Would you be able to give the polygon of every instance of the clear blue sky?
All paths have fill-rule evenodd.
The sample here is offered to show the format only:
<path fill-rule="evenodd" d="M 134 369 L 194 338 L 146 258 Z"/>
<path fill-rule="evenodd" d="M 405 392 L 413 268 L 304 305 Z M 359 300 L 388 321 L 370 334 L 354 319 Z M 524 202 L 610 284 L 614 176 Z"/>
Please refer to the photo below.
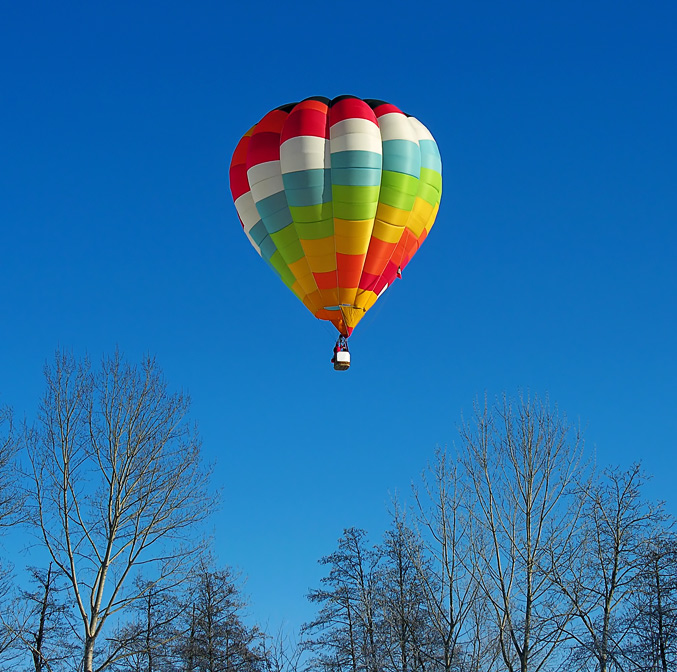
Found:
<path fill-rule="evenodd" d="M 474 397 L 526 390 L 549 398 L 586 430 L 587 445 L 601 464 L 641 461 L 654 477 L 650 491 L 676 513 L 677 423 L 677 232 L 677 5 L 673 2 L 317 2 L 264 2 L 203 2 L 3 3 L 0 13 L 0 224 L 3 240 L 0 268 L 0 401 L 31 417 L 43 390 L 42 367 L 58 345 L 97 358 L 119 346 L 131 360 L 153 352 L 173 386 L 188 389 L 224 504 L 213 526 L 219 560 L 243 569 L 255 619 L 297 626 L 312 614 L 304 596 L 323 574 L 316 560 L 332 551 L 344 526 L 364 527 L 376 542 L 387 524 L 387 503 L 395 491 L 406 494 L 437 445 L 453 444 L 461 414 L 469 415 Z M 352 337 L 353 369 L 334 374 L 329 361 L 336 332 L 314 319 L 260 260 L 242 233 L 229 192 L 227 175 L 231 154 L 242 133 L 273 107 L 313 95 L 345 94 L 388 100 L 424 122 L 437 139 L 443 158 L 444 199 L 432 234 L 399 281 L 368 314 Z"/>

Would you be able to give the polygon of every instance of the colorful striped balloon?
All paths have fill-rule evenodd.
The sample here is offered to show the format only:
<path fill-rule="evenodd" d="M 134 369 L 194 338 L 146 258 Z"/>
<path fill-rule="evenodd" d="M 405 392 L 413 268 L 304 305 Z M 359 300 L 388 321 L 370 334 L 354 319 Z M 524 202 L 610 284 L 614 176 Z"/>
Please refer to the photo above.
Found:
<path fill-rule="evenodd" d="M 246 133 L 236 147 L 230 167 L 230 189 L 243 227 L 252 245 L 316 318 L 331 321 L 342 335 L 349 336 L 361 318 L 403 270 L 427 236 L 435 220 L 441 196 L 441 158 L 435 141 L 424 125 L 387 102 L 344 96 L 332 99 L 315 97 L 274 109 Z"/>

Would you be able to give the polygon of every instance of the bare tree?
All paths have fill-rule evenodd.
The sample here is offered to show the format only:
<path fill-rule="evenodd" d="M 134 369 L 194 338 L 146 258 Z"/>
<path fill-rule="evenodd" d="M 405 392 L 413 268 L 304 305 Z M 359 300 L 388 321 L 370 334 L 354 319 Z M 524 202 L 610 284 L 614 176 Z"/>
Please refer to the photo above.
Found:
<path fill-rule="evenodd" d="M 36 586 L 36 590 L 22 592 L 17 606 L 22 606 L 28 611 L 20 615 L 17 609 L 15 621 L 19 627 L 20 638 L 26 648 L 30 652 L 35 672 L 54 672 L 72 667 L 74 656 L 73 630 L 68 607 L 62 598 L 63 586 L 58 584 L 59 577 L 54 571 L 53 563 L 50 563 L 47 569 L 30 568 L 31 580 Z"/>
<path fill-rule="evenodd" d="M 340 539 L 337 551 L 321 559 L 319 563 L 330 567 L 329 574 L 321 580 L 325 588 L 313 589 L 308 596 L 310 601 L 321 605 L 319 613 L 313 621 L 303 626 L 302 634 L 308 638 L 304 641 L 305 648 L 316 655 L 311 662 L 311 670 L 321 669 L 330 672 L 356 671 L 378 672 L 380 668 L 380 652 L 377 643 L 376 612 L 376 570 L 379 560 L 378 554 L 366 546 L 366 531 L 355 528 L 347 528 Z"/>
<path fill-rule="evenodd" d="M 15 604 L 11 570 L 4 566 L 0 566 L 0 670 L 13 669 L 14 661 L 20 654 L 20 639 L 21 631 L 17 621 L 14 617 Z"/>
<path fill-rule="evenodd" d="M 166 585 L 137 576 L 135 590 L 142 597 L 134 602 L 132 608 L 133 618 L 124 622 L 111 639 L 112 648 L 125 654 L 124 659 L 115 667 L 120 672 L 170 672 L 179 667 L 174 665 L 175 656 L 173 650 L 181 635 L 179 624 L 184 606 L 180 601 L 176 587 L 172 584 Z"/>
<path fill-rule="evenodd" d="M 422 559 L 423 551 L 421 541 L 413 530 L 408 527 L 400 508 L 395 509 L 391 529 L 386 531 L 380 550 L 382 560 L 378 576 L 377 602 L 381 613 L 379 632 L 383 651 L 382 672 L 408 672 L 425 669 L 427 661 L 437 642 L 429 623 L 428 603 L 425 587 L 425 573 L 429 571 L 429 563 Z"/>
<path fill-rule="evenodd" d="M 651 543 L 663 518 L 661 507 L 643 500 L 641 492 L 645 479 L 638 464 L 625 471 L 616 468 L 605 470 L 600 481 L 585 492 L 586 501 L 582 528 L 568 554 L 561 554 L 558 563 L 552 565 L 554 575 L 564 595 L 576 613 L 576 627 L 570 630 L 576 641 L 575 658 L 581 666 L 592 660 L 598 672 L 606 672 L 611 668 L 623 669 L 622 659 L 625 640 L 629 631 L 627 611 L 630 605 L 629 597 L 634 589 Z"/>
<path fill-rule="evenodd" d="M 101 670 L 125 652 L 113 649 L 104 653 L 96 643 L 109 617 L 143 598 L 148 589 L 133 583 L 129 578 L 141 566 L 159 581 L 179 581 L 201 544 L 195 540 L 196 527 L 212 509 L 213 499 L 207 492 L 208 473 L 200 463 L 200 442 L 194 429 L 187 421 L 189 399 L 182 393 L 170 393 L 155 360 L 147 356 L 138 367 L 126 363 L 118 351 L 112 357 L 103 359 L 100 369 L 93 372 L 87 359 L 78 361 L 68 353 L 57 352 L 53 365 L 45 367 L 46 389 L 35 425 L 24 431 L 24 440 L 31 466 L 33 516 L 39 536 L 57 568 L 65 575 L 82 625 L 83 671 L 94 672 L 95 653 Z"/>
<path fill-rule="evenodd" d="M 65 589 L 60 580 L 60 575 L 54 571 L 54 567 L 51 562 L 46 570 L 29 566 L 30 582 L 36 586 L 34 590 L 22 589 L 13 601 L 13 609 L 8 616 L 17 635 L 17 656 L 23 660 L 28 652 L 31 661 L 31 669 L 37 672 L 54 672 L 71 669 L 77 664 L 76 659 L 72 615 L 69 606 L 63 598 Z"/>
<path fill-rule="evenodd" d="M 556 655 L 566 633 L 565 627 L 572 617 L 572 611 L 563 610 L 548 568 L 552 558 L 556 558 L 570 546 L 578 518 L 579 504 L 573 493 L 580 467 L 581 441 L 565 421 L 549 408 L 547 402 L 520 398 L 516 404 L 505 398 L 493 408 L 477 405 L 473 424 L 463 424 L 461 432 L 464 449 L 463 461 L 470 485 L 467 502 L 476 532 L 473 539 L 473 573 L 489 603 L 503 663 L 509 672 L 538 672 Z"/>
<path fill-rule="evenodd" d="M 25 498 L 17 483 L 17 474 L 14 461 L 18 447 L 17 441 L 14 433 L 13 416 L 11 409 L 6 406 L 0 406 L 0 533 L 4 532 L 7 528 L 12 526 L 23 518 L 22 513 Z"/>
<path fill-rule="evenodd" d="M 36 672 L 57 672 L 74 669 L 77 665 L 77 658 L 71 609 L 63 597 L 65 589 L 51 563 L 46 570 L 32 567 L 27 568 L 29 575 L 28 581 L 36 587 L 32 590 L 27 586 L 13 594 L 2 614 L 2 621 L 6 630 L 11 636 L 11 647 L 0 656 L 2 663 L 9 664 L 9 668 L 1 667 L 0 669 L 30 669 Z"/>
<path fill-rule="evenodd" d="M 188 586 L 183 608 L 184 624 L 176 648 L 182 669 L 189 671 L 210 672 L 264 672 L 266 664 L 263 633 L 256 627 L 247 626 L 242 619 L 246 605 L 238 584 L 238 578 L 231 568 L 215 569 L 207 559 L 197 570 Z"/>
<path fill-rule="evenodd" d="M 21 519 L 24 503 L 24 498 L 18 486 L 15 458 L 17 450 L 17 443 L 14 432 L 13 417 L 11 409 L 6 406 L 0 406 L 0 536 Z M 13 598 L 12 591 L 12 564 L 0 557 L 0 654 L 4 655 L 12 648 L 18 637 L 18 628 L 7 618 Z"/>
<path fill-rule="evenodd" d="M 479 583 L 472 574 L 471 551 L 472 520 L 469 516 L 466 501 L 468 497 L 467 485 L 459 472 L 458 462 L 443 449 L 437 449 L 434 461 L 422 475 L 422 487 L 414 488 L 417 518 L 422 537 L 422 546 L 410 548 L 426 598 L 429 627 L 435 634 L 431 639 L 436 644 L 427 650 L 427 657 L 436 662 L 436 668 L 448 672 L 455 669 L 488 670 L 495 657 L 495 649 L 486 645 L 484 634 L 476 629 L 486 618 L 476 618 L 487 608 L 484 596 L 479 589 Z"/>
<path fill-rule="evenodd" d="M 640 569 L 630 596 L 631 605 L 629 614 L 630 644 L 624 648 L 624 660 L 632 670 L 651 670 L 657 672 L 668 672 L 677 668 L 677 537 L 666 532 L 648 544 L 641 560 Z"/>
<path fill-rule="evenodd" d="M 448 672 L 459 669 L 470 670 L 488 670 L 495 658 L 495 650 L 486 641 L 486 630 L 478 631 L 477 626 L 485 621 L 486 600 L 472 571 L 472 519 L 468 514 L 468 483 L 463 479 L 458 460 L 453 458 L 445 449 L 437 449 L 435 459 L 422 474 L 420 487 L 414 487 L 417 521 L 421 532 L 423 545 L 414 555 L 428 605 L 428 616 L 436 645 L 428 653 L 438 669 Z"/>
<path fill-rule="evenodd" d="M 267 636 L 262 640 L 264 664 L 264 668 L 265 672 L 299 672 L 302 668 L 302 647 L 290 636 L 281 629 L 273 636 Z"/>

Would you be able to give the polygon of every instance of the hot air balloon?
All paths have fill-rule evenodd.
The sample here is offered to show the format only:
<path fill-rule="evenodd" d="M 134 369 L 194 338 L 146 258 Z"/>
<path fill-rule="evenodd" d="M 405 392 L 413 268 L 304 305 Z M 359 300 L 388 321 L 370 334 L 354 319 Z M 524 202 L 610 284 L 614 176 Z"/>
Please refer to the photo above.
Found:
<path fill-rule="evenodd" d="M 364 315 L 402 272 L 427 236 L 437 215 L 441 194 L 441 157 L 435 140 L 423 124 L 391 104 L 378 100 L 341 96 L 333 99 L 314 97 L 279 107 L 268 113 L 243 136 L 234 152 L 230 167 L 230 187 L 241 224 L 253 247 L 316 318 L 333 323 L 339 334 L 332 361 L 338 370 L 350 367 L 347 339 Z"/>

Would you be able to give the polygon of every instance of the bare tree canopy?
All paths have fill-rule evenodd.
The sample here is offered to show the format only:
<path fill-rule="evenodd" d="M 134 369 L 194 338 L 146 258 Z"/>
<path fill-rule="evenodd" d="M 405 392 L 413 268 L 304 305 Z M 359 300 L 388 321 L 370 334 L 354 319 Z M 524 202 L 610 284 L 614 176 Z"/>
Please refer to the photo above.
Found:
<path fill-rule="evenodd" d="M 55 572 L 52 562 L 46 569 L 29 567 L 31 590 L 21 590 L 14 600 L 12 611 L 9 615 L 13 620 L 17 636 L 17 644 L 15 648 L 16 659 L 20 660 L 23 654 L 28 652 L 32 661 L 31 669 L 35 672 L 65 672 L 77 666 L 77 654 L 72 635 L 74 623 L 72 618 L 73 614 L 66 599 L 67 590 L 62 581 L 63 577 Z"/>
<path fill-rule="evenodd" d="M 582 447 L 580 438 L 545 400 L 520 398 L 516 403 L 506 397 L 493 407 L 477 405 L 473 422 L 464 424 L 461 430 L 464 454 L 463 460 L 470 490 L 468 505 L 475 530 L 473 537 L 473 572 L 490 604 L 504 665 L 508 671 L 539 672 L 557 650 L 565 635 L 565 627 L 572 617 L 572 611 L 562 610 L 557 598 L 557 589 L 548 570 L 550 562 L 572 544 L 573 532 L 577 527 L 580 511 L 580 497 L 574 496 L 580 489 Z"/>
<path fill-rule="evenodd" d="M 17 477 L 15 461 L 17 446 L 14 430 L 12 409 L 6 406 L 0 406 L 0 535 L 4 534 L 16 523 L 21 519 L 23 510 L 24 498 L 20 490 L 17 486 Z M 5 553 L 0 553 L 0 654 L 11 648 L 18 636 L 15 624 L 5 617 L 7 606 L 11 601 L 11 589 L 12 566 L 5 558 Z"/>
<path fill-rule="evenodd" d="M 4 406 L 0 406 L 0 533 L 17 522 L 23 507 L 23 495 L 17 486 L 17 482 L 14 461 L 18 445 L 14 433 L 13 416 L 11 408 Z"/>
<path fill-rule="evenodd" d="M 302 627 L 302 633 L 305 637 L 304 647 L 314 654 L 311 663 L 313 669 L 334 672 L 364 670 L 368 672 L 379 672 L 380 662 L 376 642 L 376 602 L 378 553 L 367 545 L 366 531 L 349 527 L 338 541 L 338 550 L 318 562 L 330 568 L 328 575 L 321 580 L 324 588 L 311 590 L 307 598 L 312 602 L 321 605 L 317 618 Z"/>
<path fill-rule="evenodd" d="M 179 639 L 177 649 L 181 669 L 209 672 L 264 672 L 267 664 L 264 645 L 265 635 L 256 627 L 248 627 L 242 619 L 247 604 L 238 584 L 240 579 L 230 567 L 216 569 L 211 561 L 206 561 L 197 568 L 188 585 L 188 594 L 184 602 L 182 635 Z"/>
<path fill-rule="evenodd" d="M 141 599 L 152 584 L 131 581 L 134 569 L 150 570 L 158 583 L 181 577 L 201 545 L 196 537 L 198 524 L 209 514 L 215 499 L 208 493 L 208 472 L 200 462 L 200 442 L 195 429 L 187 420 L 190 399 L 182 393 L 170 393 L 155 360 L 147 356 L 138 366 L 127 363 L 119 352 L 103 360 L 98 370 L 93 370 L 88 360 L 57 351 L 53 365 L 45 367 L 46 389 L 36 424 L 23 432 L 31 467 L 33 518 L 41 539 L 54 563 L 67 579 L 82 623 L 84 672 L 103 668 L 118 656 L 118 651 L 95 651 L 95 644 L 109 616 Z"/>
<path fill-rule="evenodd" d="M 663 534 L 649 543 L 643 552 L 630 600 L 631 604 L 627 618 L 629 626 L 629 645 L 624 647 L 623 661 L 630 670 L 654 670 L 658 672 L 668 672 L 677 668 L 677 537 L 672 534 Z"/>
<path fill-rule="evenodd" d="M 334 551 L 320 560 L 326 574 L 308 596 L 317 613 L 300 631 L 298 644 L 283 631 L 273 637 L 251 622 L 236 572 L 215 565 L 201 536 L 202 523 L 216 503 L 200 460 L 200 441 L 188 418 L 189 402 L 184 394 L 170 392 L 153 358 L 129 365 L 118 352 L 94 368 L 89 361 L 60 352 L 45 370 L 46 390 L 34 425 L 15 431 L 9 409 L 0 409 L 0 524 L 12 536 L 23 518 L 32 526 L 46 555 L 41 568 L 29 570 L 34 589 L 21 590 L 10 573 L 0 583 L 0 670 L 123 672 L 580 672 L 671 672 L 677 662 L 677 544 L 671 517 L 644 496 L 646 477 L 638 464 L 593 472 L 584 461 L 580 434 L 545 399 L 504 397 L 493 404 L 476 402 L 473 417 L 460 425 L 460 441 L 453 451 L 439 448 L 406 503 L 393 502 L 391 524 L 379 544 L 371 545 L 365 529 L 346 527 Z M 25 448 L 26 480 L 18 479 L 14 459 Z M 30 492 L 26 508 L 18 488 Z"/>
<path fill-rule="evenodd" d="M 487 601 L 479 588 L 479 581 L 475 578 L 472 563 L 472 542 L 471 495 L 458 458 L 445 450 L 437 449 L 434 462 L 422 473 L 422 487 L 413 487 L 416 516 L 422 538 L 421 546 L 413 553 L 428 606 L 428 618 L 436 634 L 435 660 L 439 669 L 447 672 L 458 669 L 462 660 L 466 670 L 488 670 L 496 657 L 495 648 L 485 643 L 481 626 L 487 619 Z"/>
<path fill-rule="evenodd" d="M 606 469 L 592 487 L 585 492 L 585 504 L 583 520 L 570 553 L 561 555 L 552 569 L 564 596 L 577 617 L 571 632 L 578 645 L 575 649 L 574 658 L 579 665 L 590 665 L 600 672 L 606 672 L 610 669 L 624 669 L 624 657 L 629 648 L 632 621 L 628 617 L 631 596 L 637 591 L 639 578 L 651 563 L 651 553 L 654 548 L 659 548 L 665 516 L 661 508 L 643 499 L 642 488 L 646 479 L 637 463 L 627 470 Z"/>

